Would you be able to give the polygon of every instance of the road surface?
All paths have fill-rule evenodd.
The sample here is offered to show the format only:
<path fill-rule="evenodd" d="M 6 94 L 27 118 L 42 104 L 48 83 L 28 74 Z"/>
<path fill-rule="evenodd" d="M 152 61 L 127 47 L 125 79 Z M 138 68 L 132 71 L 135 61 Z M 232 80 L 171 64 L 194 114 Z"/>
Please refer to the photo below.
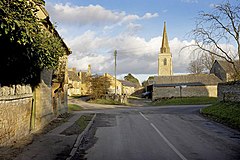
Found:
<path fill-rule="evenodd" d="M 82 149 L 85 149 L 85 153 L 84 158 L 91 160 L 175 160 L 240 160 L 240 132 L 236 131 L 207 119 L 206 119 L 199 114 L 199 110 L 202 106 L 169 106 L 167 107 L 143 107 L 121 108 L 91 111 L 84 111 L 98 113 L 92 128 L 93 135 L 89 134 L 90 139 Z"/>

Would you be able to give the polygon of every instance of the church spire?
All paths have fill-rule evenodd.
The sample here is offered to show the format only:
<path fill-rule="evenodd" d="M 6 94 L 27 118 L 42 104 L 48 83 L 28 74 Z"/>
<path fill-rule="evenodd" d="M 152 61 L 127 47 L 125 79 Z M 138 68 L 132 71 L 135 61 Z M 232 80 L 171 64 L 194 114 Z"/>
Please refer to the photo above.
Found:
<path fill-rule="evenodd" d="M 160 53 L 170 53 L 170 49 L 168 41 L 167 33 L 166 28 L 166 22 L 164 22 L 164 27 L 163 31 L 162 44 Z"/>
<path fill-rule="evenodd" d="M 171 76 L 172 74 L 172 54 L 170 53 L 170 49 L 167 36 L 166 26 L 166 22 L 164 22 L 164 27 L 163 31 L 162 44 L 160 51 L 160 53 L 158 55 L 158 75 L 161 76 Z"/>

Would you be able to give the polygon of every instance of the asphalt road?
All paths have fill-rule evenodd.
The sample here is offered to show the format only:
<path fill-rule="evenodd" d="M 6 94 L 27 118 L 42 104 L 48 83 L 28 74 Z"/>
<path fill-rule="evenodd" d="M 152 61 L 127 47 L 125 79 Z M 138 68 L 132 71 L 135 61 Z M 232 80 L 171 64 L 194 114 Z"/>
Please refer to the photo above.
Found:
<path fill-rule="evenodd" d="M 92 128 L 95 132 L 94 137 L 89 138 L 95 141 L 88 141 L 88 143 L 93 143 L 84 149 L 86 153 L 84 157 L 90 160 L 165 160 L 169 159 L 176 160 L 240 160 L 240 132 L 229 128 L 202 117 L 199 113 L 200 106 L 170 106 L 168 107 L 145 107 L 123 108 L 112 109 L 108 110 L 88 111 L 86 112 L 95 112 L 97 115 L 95 122 Z"/>

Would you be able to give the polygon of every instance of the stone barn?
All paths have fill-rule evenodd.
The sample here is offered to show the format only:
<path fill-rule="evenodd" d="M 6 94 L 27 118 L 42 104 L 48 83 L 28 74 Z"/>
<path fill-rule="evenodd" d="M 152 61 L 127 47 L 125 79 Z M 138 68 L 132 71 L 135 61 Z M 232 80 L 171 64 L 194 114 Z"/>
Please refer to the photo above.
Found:
<path fill-rule="evenodd" d="M 219 78 L 212 74 L 189 74 L 191 75 L 186 75 L 166 76 L 155 76 L 153 81 L 152 88 L 152 100 L 155 100 L 163 98 L 182 97 L 217 97 L 217 87 L 218 83 L 222 82 Z"/>

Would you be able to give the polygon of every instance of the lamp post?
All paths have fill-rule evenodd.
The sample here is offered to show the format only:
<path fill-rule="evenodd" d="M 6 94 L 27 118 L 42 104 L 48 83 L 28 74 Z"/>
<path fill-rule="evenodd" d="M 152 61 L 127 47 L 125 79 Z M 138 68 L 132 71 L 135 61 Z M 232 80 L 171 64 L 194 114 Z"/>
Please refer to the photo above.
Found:
<path fill-rule="evenodd" d="M 118 64 L 116 64 L 117 50 L 114 51 L 115 64 L 114 68 L 115 78 L 115 96 L 116 94 L 116 88 L 117 90 L 116 85 L 116 65 Z"/>

